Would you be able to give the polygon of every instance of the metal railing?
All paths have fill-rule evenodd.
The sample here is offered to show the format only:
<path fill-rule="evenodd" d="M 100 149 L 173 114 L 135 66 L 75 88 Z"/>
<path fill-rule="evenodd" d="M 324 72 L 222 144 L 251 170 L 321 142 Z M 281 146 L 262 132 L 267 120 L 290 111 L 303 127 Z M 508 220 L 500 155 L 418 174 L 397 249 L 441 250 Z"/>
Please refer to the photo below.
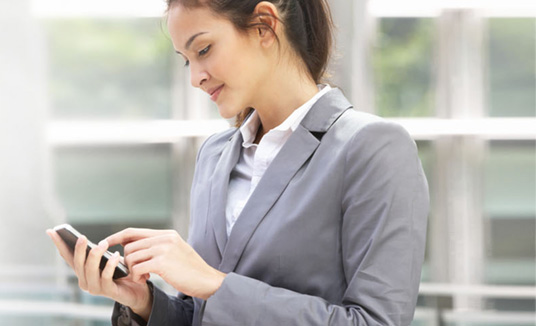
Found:
<path fill-rule="evenodd" d="M 88 304 L 60 301 L 38 300 L 20 300 L 1 299 L 0 304 L 0 316 L 31 316 L 58 317 L 85 320 L 104 321 L 110 319 L 112 309 L 111 304 Z M 489 310 L 461 311 L 424 307 L 417 307 L 415 314 L 415 325 L 439 326 L 445 323 L 476 323 L 490 325 L 536 325 L 536 312 L 493 311 Z M 523 299 L 536 300 L 536 287 L 528 286 L 465 285 L 437 283 L 421 283 L 419 292 L 420 296 L 428 297 L 461 296 L 474 296 L 482 298 Z M 3 286 L 0 295 L 7 290 L 16 292 L 16 285 L 9 288 Z M 27 295 L 27 289 L 21 286 L 20 290 Z M 65 289 L 57 287 L 57 291 L 65 293 Z M 46 290 L 51 291 L 52 284 Z"/>

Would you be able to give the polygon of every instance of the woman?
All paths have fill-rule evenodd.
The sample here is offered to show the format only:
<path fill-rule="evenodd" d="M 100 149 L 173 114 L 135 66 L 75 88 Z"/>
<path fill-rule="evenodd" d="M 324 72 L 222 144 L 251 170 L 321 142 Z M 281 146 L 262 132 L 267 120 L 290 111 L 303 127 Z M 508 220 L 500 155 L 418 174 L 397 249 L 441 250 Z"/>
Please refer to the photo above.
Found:
<path fill-rule="evenodd" d="M 117 302 L 112 319 L 114 325 L 353 325 L 410 325 L 415 308 L 424 250 L 428 197 L 427 184 L 418 158 L 415 144 L 401 127 L 375 116 L 354 111 L 340 90 L 320 83 L 325 71 L 331 46 L 331 18 L 325 0 L 168 0 L 168 26 L 175 49 L 189 64 L 192 85 L 207 92 L 224 118 L 238 117 L 237 127 L 210 137 L 199 151 L 191 193 L 191 222 L 188 244 L 174 231 L 127 229 L 110 236 L 85 258 L 86 238 L 79 239 L 73 257 L 54 232 L 48 231 L 63 256 L 75 270 L 81 288 L 93 294 L 107 296 Z M 117 253 L 101 273 L 98 264 L 107 247 L 122 243 L 130 276 L 112 281 L 113 270 L 120 258 Z M 176 297 L 168 296 L 148 281 L 149 273 L 156 273 L 180 292 Z"/>

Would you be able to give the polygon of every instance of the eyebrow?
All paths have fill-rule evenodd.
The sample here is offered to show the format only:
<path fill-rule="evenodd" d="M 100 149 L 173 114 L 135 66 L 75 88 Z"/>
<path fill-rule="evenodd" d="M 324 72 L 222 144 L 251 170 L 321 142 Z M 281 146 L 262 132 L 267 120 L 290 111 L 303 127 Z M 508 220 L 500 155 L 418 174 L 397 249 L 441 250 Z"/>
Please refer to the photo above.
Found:
<path fill-rule="evenodd" d="M 189 38 L 185 44 L 185 48 L 187 51 L 195 39 L 197 37 L 203 34 L 209 33 L 207 32 L 200 32 L 198 33 L 193 35 Z M 175 51 L 179 54 L 183 54 L 181 52 L 177 51 Z"/>

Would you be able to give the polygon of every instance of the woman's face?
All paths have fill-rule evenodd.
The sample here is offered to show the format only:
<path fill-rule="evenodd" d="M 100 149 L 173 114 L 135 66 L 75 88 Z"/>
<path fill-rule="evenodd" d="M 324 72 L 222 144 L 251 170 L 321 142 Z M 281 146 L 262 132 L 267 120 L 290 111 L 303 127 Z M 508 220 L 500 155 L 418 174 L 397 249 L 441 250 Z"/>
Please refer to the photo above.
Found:
<path fill-rule="evenodd" d="M 262 77 L 266 72 L 267 65 L 260 45 L 253 31 L 247 34 L 238 32 L 232 23 L 223 17 L 214 15 L 209 9 L 203 8 L 187 9 L 179 5 L 173 5 L 168 12 L 168 27 L 175 50 L 182 55 L 189 65 L 192 85 L 205 91 L 217 105 L 221 116 L 227 119 L 234 117 L 247 107 L 253 107 L 260 90 L 264 90 Z"/>

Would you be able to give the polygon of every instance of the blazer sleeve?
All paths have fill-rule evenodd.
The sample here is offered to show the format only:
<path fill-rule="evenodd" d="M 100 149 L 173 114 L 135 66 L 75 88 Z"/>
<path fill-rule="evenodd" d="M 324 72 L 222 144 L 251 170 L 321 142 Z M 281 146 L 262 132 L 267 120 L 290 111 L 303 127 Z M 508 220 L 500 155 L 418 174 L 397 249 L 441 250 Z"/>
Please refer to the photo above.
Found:
<path fill-rule="evenodd" d="M 341 228 L 342 259 L 344 267 L 347 289 L 340 303 L 335 304 L 318 297 L 298 293 L 282 288 L 276 288 L 258 280 L 232 273 L 228 274 L 221 287 L 204 305 L 202 324 L 209 326 L 253 325 L 262 326 L 285 325 L 409 325 L 412 321 L 417 299 L 421 268 L 424 257 L 427 218 L 429 207 L 428 187 L 414 142 L 403 128 L 391 122 L 379 121 L 367 125 L 353 135 L 346 145 L 344 189 L 341 204 L 342 211 Z"/>
<path fill-rule="evenodd" d="M 170 325 L 179 326 L 188 326 L 192 325 L 194 305 L 192 298 L 185 296 L 170 296 L 154 285 L 150 281 L 148 284 L 153 296 L 153 304 L 151 314 L 148 322 L 136 314 L 128 307 L 116 302 L 112 314 L 112 326 L 166 326 Z"/>

